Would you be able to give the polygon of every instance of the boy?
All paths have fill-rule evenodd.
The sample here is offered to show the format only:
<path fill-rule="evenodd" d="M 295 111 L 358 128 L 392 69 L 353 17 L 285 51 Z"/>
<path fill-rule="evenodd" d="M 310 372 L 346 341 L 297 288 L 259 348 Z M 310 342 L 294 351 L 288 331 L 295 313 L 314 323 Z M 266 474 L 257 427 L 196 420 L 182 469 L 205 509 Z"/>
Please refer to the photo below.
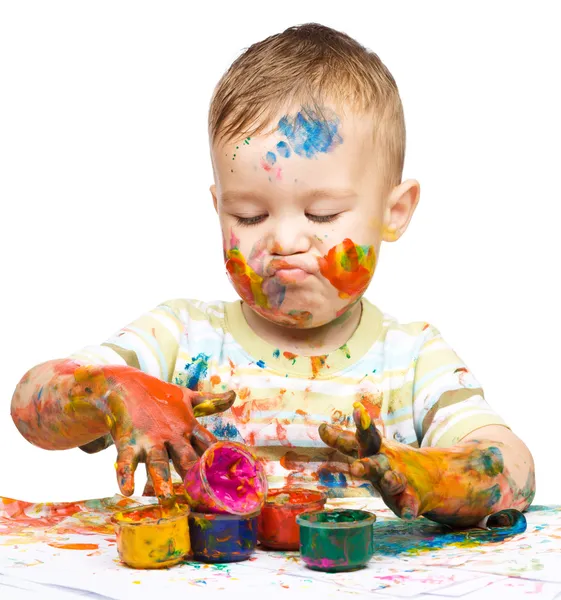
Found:
<path fill-rule="evenodd" d="M 217 438 L 246 442 L 266 461 L 270 484 L 317 485 L 342 495 L 379 493 L 397 515 L 409 519 L 422 515 L 453 526 L 469 526 L 504 508 L 527 509 L 535 493 L 532 455 L 485 401 L 479 384 L 435 328 L 426 323 L 399 324 L 362 297 L 374 273 L 382 241 L 393 242 L 404 233 L 418 203 L 420 188 L 416 180 L 401 181 L 405 143 L 403 111 L 395 81 L 378 57 L 341 32 L 314 24 L 291 28 L 252 46 L 235 61 L 217 85 L 210 107 L 209 124 L 214 181 L 210 191 L 222 228 L 226 269 L 241 301 L 232 303 L 177 300 L 164 303 L 126 327 L 100 346 L 89 346 L 67 358 L 34 366 L 17 386 L 12 403 L 12 417 L 19 430 L 32 444 L 51 449 L 77 447 L 92 453 L 116 443 L 118 485 L 125 496 L 134 493 L 133 475 L 138 462 L 145 462 L 156 495 L 165 503 L 173 494 L 170 459 L 181 477 L 190 461 Z"/>

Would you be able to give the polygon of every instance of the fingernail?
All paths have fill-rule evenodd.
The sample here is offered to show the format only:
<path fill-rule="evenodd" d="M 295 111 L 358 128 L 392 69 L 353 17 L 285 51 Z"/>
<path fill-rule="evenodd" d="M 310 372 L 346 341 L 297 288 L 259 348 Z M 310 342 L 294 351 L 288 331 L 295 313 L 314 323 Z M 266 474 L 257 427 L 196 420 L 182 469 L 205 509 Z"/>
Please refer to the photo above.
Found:
<path fill-rule="evenodd" d="M 359 477 L 363 477 L 366 471 L 365 466 L 361 463 L 356 463 L 351 467 L 351 471 L 354 476 Z"/>
<path fill-rule="evenodd" d="M 409 508 L 404 508 L 401 514 L 401 518 L 405 520 L 412 520 L 416 518 L 416 516 L 414 512 Z"/>

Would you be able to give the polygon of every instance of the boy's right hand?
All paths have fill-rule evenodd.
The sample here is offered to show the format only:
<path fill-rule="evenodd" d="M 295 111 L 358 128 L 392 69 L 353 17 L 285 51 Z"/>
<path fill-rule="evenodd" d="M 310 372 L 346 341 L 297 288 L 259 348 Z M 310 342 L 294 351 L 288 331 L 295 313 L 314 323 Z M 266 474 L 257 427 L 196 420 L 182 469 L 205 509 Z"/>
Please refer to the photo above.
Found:
<path fill-rule="evenodd" d="M 189 463 L 197 459 L 199 454 L 216 441 L 215 437 L 196 421 L 196 417 L 209 415 L 227 410 L 234 402 L 236 395 L 233 391 L 222 394 L 200 393 L 166 382 L 128 366 L 75 366 L 74 375 L 75 382 L 70 392 L 71 405 L 78 410 L 80 404 L 94 405 L 103 415 L 118 452 L 116 467 L 119 487 L 123 495 L 130 496 L 134 491 L 134 472 L 139 462 L 146 462 L 148 479 L 152 481 L 156 495 L 162 504 L 173 502 L 173 489 L 169 464 L 170 458 L 179 474 L 183 479 Z"/>

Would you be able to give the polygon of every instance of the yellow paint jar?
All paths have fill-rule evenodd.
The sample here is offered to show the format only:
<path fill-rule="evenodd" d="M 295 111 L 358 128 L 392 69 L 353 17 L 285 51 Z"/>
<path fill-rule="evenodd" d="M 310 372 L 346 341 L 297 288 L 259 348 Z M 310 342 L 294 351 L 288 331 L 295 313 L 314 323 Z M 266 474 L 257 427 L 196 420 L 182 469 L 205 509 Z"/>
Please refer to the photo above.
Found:
<path fill-rule="evenodd" d="M 170 567 L 180 562 L 186 554 L 190 553 L 190 541 L 188 521 L 188 517 L 190 510 L 187 505 L 179 504 L 172 508 L 164 508 L 159 505 L 152 504 L 142 507 L 138 507 L 115 513 L 112 518 L 116 531 L 118 552 L 121 559 L 128 566 L 139 569 L 148 569 Z"/>

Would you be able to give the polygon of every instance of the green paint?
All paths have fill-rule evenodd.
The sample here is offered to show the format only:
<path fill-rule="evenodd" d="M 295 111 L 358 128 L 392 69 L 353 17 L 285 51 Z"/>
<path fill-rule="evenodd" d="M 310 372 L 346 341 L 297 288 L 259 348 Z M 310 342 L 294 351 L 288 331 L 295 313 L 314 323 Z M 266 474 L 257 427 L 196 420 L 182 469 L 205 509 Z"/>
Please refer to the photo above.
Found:
<path fill-rule="evenodd" d="M 347 359 L 350 359 L 351 357 L 350 351 L 346 343 L 339 348 L 345 355 Z"/>
<path fill-rule="evenodd" d="M 376 518 L 374 514 L 360 510 L 336 510 L 302 514 L 297 516 L 297 522 L 300 527 L 301 556 L 308 567 L 315 570 L 333 572 L 354 570 L 362 567 L 369 561 L 373 554 L 373 524 Z"/>

